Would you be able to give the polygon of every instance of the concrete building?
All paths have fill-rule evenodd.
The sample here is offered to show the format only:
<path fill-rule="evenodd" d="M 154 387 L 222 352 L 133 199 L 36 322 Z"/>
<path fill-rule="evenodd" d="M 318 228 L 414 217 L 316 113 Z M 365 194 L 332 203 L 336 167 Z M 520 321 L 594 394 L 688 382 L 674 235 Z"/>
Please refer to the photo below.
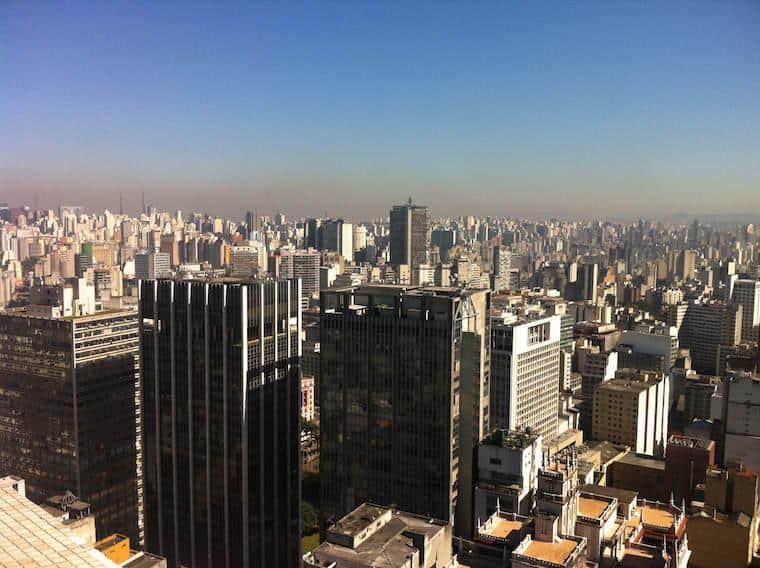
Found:
<path fill-rule="evenodd" d="M 696 251 L 692 250 L 684 250 L 680 252 L 677 261 L 677 276 L 683 281 L 693 279 L 696 266 Z"/>
<path fill-rule="evenodd" d="M 487 427 L 487 336 L 479 337 L 487 331 L 488 292 L 380 285 L 327 290 L 321 292 L 321 316 L 320 415 L 322 442 L 320 470 L 324 519 L 332 523 L 363 502 L 394 504 L 404 510 L 452 522 L 457 508 L 472 498 L 472 482 L 463 481 L 472 472 L 471 458 L 464 454 L 473 451 Z M 471 512 L 467 524 L 456 528 L 468 532 L 472 525 Z"/>
<path fill-rule="evenodd" d="M 353 254 L 354 250 L 353 243 L 353 226 L 342 219 L 330 219 L 323 221 L 321 226 L 322 236 L 322 250 L 333 251 L 337 252 L 347 261 L 353 260 Z"/>
<path fill-rule="evenodd" d="M 667 451 L 665 458 L 666 463 L 665 468 L 666 482 L 677 503 L 685 500 L 686 505 L 690 506 L 698 487 L 704 484 L 707 470 L 715 466 L 715 445 L 714 441 L 677 435 L 671 435 L 668 440 Z"/>
<path fill-rule="evenodd" d="M 308 308 L 310 300 L 317 297 L 320 289 L 320 280 L 321 258 L 320 252 L 312 249 L 307 250 L 283 251 L 280 253 L 281 257 L 289 257 L 291 262 L 283 264 L 280 276 L 282 278 L 300 278 L 302 289 L 302 301 L 304 309 Z"/>
<path fill-rule="evenodd" d="M 51 312 L 51 306 L 29 306 L 0 313 L 0 421 L 4 426 L 0 441 L 0 475 L 15 475 L 25 479 L 27 496 L 39 504 L 49 497 L 71 491 L 90 503 L 97 514 L 97 530 L 99 537 L 118 532 L 127 535 L 135 543 L 142 543 L 141 477 L 142 453 L 138 434 L 141 422 L 138 320 L 136 311 L 120 310 L 66 317 Z"/>
<path fill-rule="evenodd" d="M 151 279 L 171 276 L 171 271 L 170 254 L 163 252 L 142 252 L 135 255 L 135 278 L 140 279 Z"/>
<path fill-rule="evenodd" d="M 624 331 L 621 336 L 616 349 L 619 354 L 619 367 L 624 368 L 633 368 L 668 373 L 675 363 L 679 347 L 676 327 L 670 327 L 660 333 L 647 333 L 635 331 Z"/>
<path fill-rule="evenodd" d="M 744 568 L 754 564 L 760 552 L 760 517 L 757 513 L 760 495 L 760 485 L 757 474 L 740 465 L 727 468 L 710 468 L 707 473 L 705 483 L 704 507 L 689 518 L 688 535 L 692 551 L 689 565 L 695 568 L 711 568 L 718 566 L 729 568 Z"/>
<path fill-rule="evenodd" d="M 450 525 L 444 522 L 375 505 L 364 503 L 329 527 L 326 534 L 326 540 L 313 551 L 302 556 L 304 568 L 452 568 L 456 565 L 452 555 L 452 537 Z"/>
<path fill-rule="evenodd" d="M 496 430 L 483 441 L 478 449 L 478 476 L 475 491 L 475 522 L 483 522 L 498 510 L 526 515 L 532 511 L 534 495 L 537 489 L 538 473 L 543 464 L 543 448 L 541 436 L 527 431 L 518 431 Z"/>
<path fill-rule="evenodd" d="M 733 372 L 724 383 L 724 408 L 723 413 L 724 435 L 723 453 L 724 463 L 731 461 L 742 462 L 749 470 L 760 471 L 760 376 L 744 372 Z"/>
<path fill-rule="evenodd" d="M 500 568 L 524 539 L 532 533 L 533 518 L 504 511 L 497 507 L 492 515 L 479 523 L 475 537 L 474 545 L 468 549 L 460 546 L 457 556 L 458 561 L 465 566 L 471 566 L 481 568 Z"/>
<path fill-rule="evenodd" d="M 575 299 L 580 300 L 588 301 L 593 304 L 597 303 L 598 285 L 599 265 L 595 263 L 584 263 L 578 265 L 578 275 L 576 283 L 576 295 Z"/>
<path fill-rule="evenodd" d="M 166 568 L 164 559 L 129 549 L 129 538 L 121 535 L 113 535 L 95 543 L 93 517 L 87 516 L 81 519 L 71 517 L 68 512 L 52 510 L 38 505 L 26 497 L 25 481 L 17 477 L 2 477 L 0 481 L 0 566 L 6 567 L 27 566 L 66 568 L 99 568 L 123 566 L 129 568 Z"/>
<path fill-rule="evenodd" d="M 253 241 L 239 241 L 232 244 L 229 248 L 229 255 L 230 255 L 228 272 L 230 276 L 237 278 L 249 278 L 257 276 L 260 270 L 266 270 L 266 250 L 264 244 Z"/>
<path fill-rule="evenodd" d="M 558 420 L 558 406 L 560 370 L 560 338 L 561 316 L 553 316 L 527 320 L 508 316 L 493 318 L 492 325 L 491 358 L 491 419 L 493 426 L 512 430 L 528 428 L 548 441 L 557 436 Z"/>
<path fill-rule="evenodd" d="M 616 378 L 601 385 L 596 389 L 593 399 L 593 419 L 592 428 L 593 438 L 597 440 L 607 440 L 614 443 L 628 445 L 638 454 L 660 456 L 664 455 L 668 430 L 668 420 L 670 405 L 670 380 L 668 376 L 656 373 L 638 373 L 628 369 L 618 372 Z"/>
<path fill-rule="evenodd" d="M 693 368 L 700 373 L 714 375 L 717 369 L 718 353 L 719 346 L 730 346 L 735 345 L 740 341 L 743 315 L 741 306 L 715 301 L 706 303 L 694 302 L 689 302 L 679 332 L 679 342 L 681 346 L 690 350 Z"/>
<path fill-rule="evenodd" d="M 575 352 L 576 367 L 581 379 L 581 384 L 579 406 L 581 414 L 580 421 L 584 434 L 588 439 L 592 438 L 593 406 L 593 399 L 596 389 L 602 384 L 614 378 L 618 365 L 618 351 L 602 351 L 598 346 L 589 344 L 585 339 L 584 344 L 577 346 Z"/>
<path fill-rule="evenodd" d="M 722 381 L 719 377 L 708 375 L 700 375 L 696 373 L 687 373 L 684 382 L 684 408 L 683 415 L 685 425 L 689 424 L 696 420 L 710 420 L 723 418 L 723 396 Z"/>
<path fill-rule="evenodd" d="M 617 498 L 606 495 L 594 493 L 593 489 L 586 491 L 581 489 L 578 499 L 578 511 L 575 528 L 575 536 L 586 538 L 587 546 L 587 560 L 601 564 L 612 565 L 624 557 L 625 541 L 624 528 L 623 524 L 617 522 L 619 506 Z"/>
<path fill-rule="evenodd" d="M 748 341 L 759 342 L 758 335 L 760 328 L 760 280 L 742 279 L 737 279 L 734 284 L 732 296 L 732 301 L 742 307 L 742 315 L 741 338 L 744 341 Z"/>
<path fill-rule="evenodd" d="M 139 298 L 144 411 L 143 444 L 144 449 L 146 549 L 166 557 L 170 566 L 298 567 L 300 563 L 300 421 L 301 294 L 299 280 L 255 281 L 224 278 L 205 281 L 142 280 Z"/>
<path fill-rule="evenodd" d="M 539 566 L 554 566 L 566 568 L 579 568 L 586 565 L 587 541 L 584 537 L 575 536 L 575 529 L 578 512 L 579 490 L 577 471 L 577 462 L 572 454 L 562 460 L 551 459 L 545 463 L 538 476 L 538 490 L 536 498 L 536 512 L 534 516 L 534 536 L 528 535 L 512 553 L 511 557 L 512 567 L 533 568 Z"/>
<path fill-rule="evenodd" d="M 583 321 L 576 316 L 576 322 L 573 331 L 575 339 L 583 339 L 590 345 L 598 347 L 600 351 L 605 352 L 613 351 L 617 345 L 620 339 L 621 333 L 614 324 L 597 321 Z"/>

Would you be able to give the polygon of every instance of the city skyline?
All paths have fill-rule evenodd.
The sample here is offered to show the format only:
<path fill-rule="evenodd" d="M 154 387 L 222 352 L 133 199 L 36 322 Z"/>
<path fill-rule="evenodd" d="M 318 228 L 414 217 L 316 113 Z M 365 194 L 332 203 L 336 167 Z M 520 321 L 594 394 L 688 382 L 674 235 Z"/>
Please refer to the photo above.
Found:
<path fill-rule="evenodd" d="M 0 65 L 9 82 L 0 103 L 6 135 L 0 140 L 3 199 L 13 203 L 38 201 L 45 209 L 76 201 L 92 209 L 117 209 L 121 192 L 126 210 L 138 211 L 143 190 L 158 208 L 188 208 L 228 216 L 245 209 L 282 210 L 293 216 L 331 214 L 360 220 L 384 215 L 389 200 L 402 203 L 409 194 L 441 216 L 465 212 L 523 217 L 609 218 L 663 217 L 675 214 L 731 214 L 760 209 L 760 141 L 748 126 L 760 116 L 758 59 L 760 11 L 754 4 L 502 5 L 468 9 L 455 5 L 389 6 L 322 4 L 317 8 L 269 6 L 91 5 L 72 3 L 64 9 L 50 5 L 5 5 L 2 30 L 8 55 Z"/>

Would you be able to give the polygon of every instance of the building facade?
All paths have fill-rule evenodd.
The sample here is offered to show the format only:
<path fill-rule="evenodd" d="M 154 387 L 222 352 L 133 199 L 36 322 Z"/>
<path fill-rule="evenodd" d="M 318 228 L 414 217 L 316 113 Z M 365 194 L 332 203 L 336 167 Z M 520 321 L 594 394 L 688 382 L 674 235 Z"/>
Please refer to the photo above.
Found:
<path fill-rule="evenodd" d="M 394 206 L 390 212 L 390 264 L 395 265 L 409 265 L 413 275 L 417 266 L 428 263 L 431 238 L 431 214 L 429 208 L 424 206 L 413 205 L 411 201 L 407 204 Z"/>
<path fill-rule="evenodd" d="M 625 368 L 616 378 L 602 384 L 596 389 L 593 399 L 593 422 L 592 426 L 593 438 L 597 440 L 606 440 L 614 443 L 627 445 L 638 454 L 657 456 L 664 455 L 668 429 L 668 418 L 670 406 L 670 381 L 668 376 L 655 373 L 639 373 Z"/>
<path fill-rule="evenodd" d="M 51 496 L 70 491 L 91 504 L 99 537 L 117 532 L 127 535 L 134 543 L 142 542 L 141 479 L 141 451 L 138 434 L 140 418 L 138 344 L 138 321 L 136 312 L 119 310 L 80 316 L 55 317 L 49 307 L 30 306 L 0 314 L 0 422 L 6 426 L 0 430 L 0 475 L 15 475 L 25 479 L 27 495 L 38 504 Z"/>
<path fill-rule="evenodd" d="M 742 279 L 737 279 L 734 284 L 732 296 L 732 301 L 742 307 L 742 314 L 741 337 L 742 341 L 751 341 L 758 342 L 758 332 L 760 328 L 760 280 Z"/>
<path fill-rule="evenodd" d="M 527 428 L 542 436 L 545 441 L 550 441 L 557 436 L 558 418 L 558 402 L 560 383 L 560 315 L 528 320 L 519 319 L 511 321 L 499 318 L 492 321 L 491 366 L 491 420 L 493 426 L 513 430 Z"/>
<path fill-rule="evenodd" d="M 165 556 L 171 566 L 215 567 L 300 566 L 300 361 L 301 297 L 299 280 L 258 282 L 224 279 L 207 281 L 141 281 L 139 301 L 144 414 L 146 549 Z"/>
<path fill-rule="evenodd" d="M 480 370 L 487 361 L 463 362 L 464 357 L 481 355 L 475 338 L 486 314 L 478 313 L 478 295 L 451 288 L 424 289 L 399 286 L 366 286 L 321 291 L 320 391 L 322 520 L 332 524 L 363 502 L 397 506 L 406 511 L 452 522 L 459 498 L 468 499 L 471 488 L 460 487 L 461 454 L 482 429 L 487 417 L 476 415 L 487 410 L 487 383 Z"/>

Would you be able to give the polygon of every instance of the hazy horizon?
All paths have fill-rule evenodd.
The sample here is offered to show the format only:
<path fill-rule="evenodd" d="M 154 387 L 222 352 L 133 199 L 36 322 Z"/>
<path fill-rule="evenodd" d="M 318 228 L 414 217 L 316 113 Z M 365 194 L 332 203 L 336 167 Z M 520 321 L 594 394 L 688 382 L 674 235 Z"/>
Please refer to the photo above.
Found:
<path fill-rule="evenodd" d="M 321 3 L 312 5 L 9 3 L 0 6 L 0 38 L 5 49 L 0 68 L 7 84 L 0 95 L 0 199 L 14 205 L 37 201 L 45 209 L 69 203 L 117 211 L 121 192 L 127 212 L 139 210 L 142 191 L 148 202 L 164 209 L 200 210 L 239 219 L 246 208 L 292 216 L 325 215 L 367 220 L 386 215 L 390 205 L 412 198 L 431 207 L 434 217 L 467 214 L 540 218 L 549 217 L 663 218 L 675 214 L 710 215 L 760 213 L 760 3 L 649 3 L 412 4 L 408 5 Z"/>

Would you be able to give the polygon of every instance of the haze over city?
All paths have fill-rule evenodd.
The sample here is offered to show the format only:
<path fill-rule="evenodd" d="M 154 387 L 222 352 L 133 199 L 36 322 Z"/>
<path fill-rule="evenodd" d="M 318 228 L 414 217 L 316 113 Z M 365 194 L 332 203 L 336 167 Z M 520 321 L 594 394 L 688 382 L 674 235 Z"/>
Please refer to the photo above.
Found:
<path fill-rule="evenodd" d="M 332 214 L 360 220 L 385 216 L 389 202 L 403 202 L 409 194 L 439 215 L 474 214 L 572 218 L 726 214 L 760 211 L 760 6 L 756 3 L 546 3 L 385 5 L 368 3 L 260 4 L 107 3 L 103 4 L 8 3 L 0 7 L 3 88 L 0 97 L 0 181 L 4 200 L 53 208 L 65 203 L 117 210 L 121 192 L 126 211 L 139 212 L 142 192 L 159 208 L 203 211 L 233 217 L 252 207 L 297 216 Z"/>

